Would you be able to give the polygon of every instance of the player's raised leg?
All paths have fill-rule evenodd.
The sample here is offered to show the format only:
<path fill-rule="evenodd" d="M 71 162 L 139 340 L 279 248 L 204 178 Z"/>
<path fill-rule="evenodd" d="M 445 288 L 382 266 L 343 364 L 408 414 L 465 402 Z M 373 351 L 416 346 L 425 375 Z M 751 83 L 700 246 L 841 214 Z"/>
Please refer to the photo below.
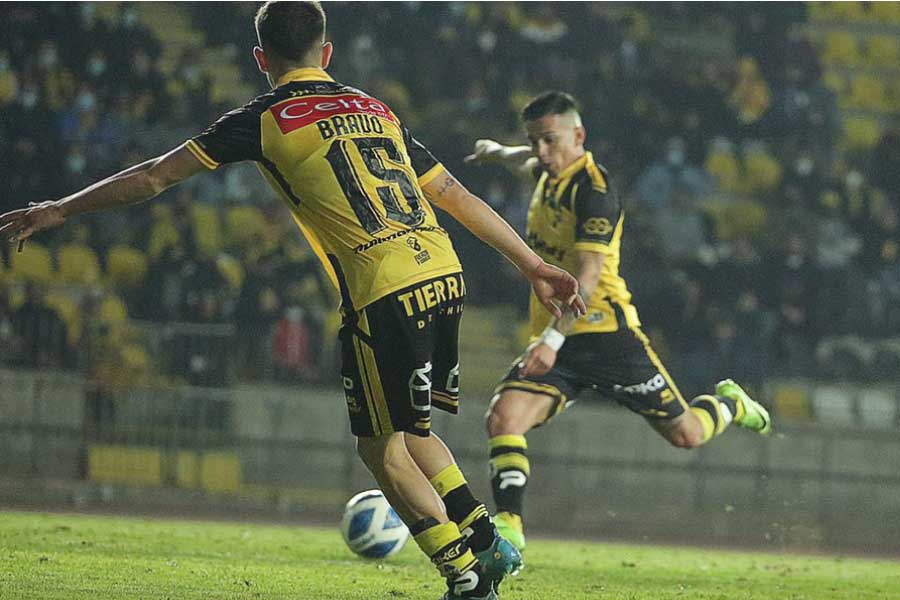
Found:
<path fill-rule="evenodd" d="M 524 529 L 522 519 L 524 498 L 530 476 L 530 465 L 527 455 L 527 444 L 525 433 L 548 418 L 558 400 L 552 396 L 515 389 L 506 389 L 499 392 L 494 398 L 486 416 L 486 425 L 489 439 L 491 483 L 497 513 L 493 521 L 501 534 L 520 550 L 525 547 Z"/>
<path fill-rule="evenodd" d="M 770 418 L 766 409 L 754 401 L 734 382 L 726 379 L 729 383 L 722 382 L 716 387 L 717 395 L 699 395 L 690 402 L 689 410 L 672 419 L 651 419 L 650 424 L 674 446 L 687 449 L 701 446 L 722 433 L 733 423 L 765 435 L 771 430 Z"/>

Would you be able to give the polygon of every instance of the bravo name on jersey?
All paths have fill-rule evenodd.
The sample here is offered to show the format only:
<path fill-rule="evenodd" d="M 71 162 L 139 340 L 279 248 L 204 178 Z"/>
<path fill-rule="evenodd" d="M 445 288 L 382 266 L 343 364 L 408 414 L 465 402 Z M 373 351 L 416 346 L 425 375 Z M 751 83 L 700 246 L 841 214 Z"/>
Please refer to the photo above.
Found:
<path fill-rule="evenodd" d="M 255 161 L 270 184 L 278 191 L 340 291 L 346 308 L 358 310 L 397 290 L 425 280 L 461 271 L 461 267 L 446 231 L 439 226 L 433 209 L 420 189 L 444 170 L 428 151 L 413 138 L 386 104 L 356 89 L 334 81 L 323 70 L 306 68 L 286 74 L 272 91 L 227 114 L 187 144 L 189 149 L 209 168 L 244 160 Z"/>

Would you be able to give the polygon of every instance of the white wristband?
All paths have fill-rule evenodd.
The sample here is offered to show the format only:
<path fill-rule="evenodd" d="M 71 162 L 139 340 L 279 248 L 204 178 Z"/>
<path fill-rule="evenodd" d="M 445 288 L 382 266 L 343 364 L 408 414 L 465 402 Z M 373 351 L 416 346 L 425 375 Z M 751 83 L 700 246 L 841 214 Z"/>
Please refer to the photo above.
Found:
<path fill-rule="evenodd" d="M 542 343 L 546 344 L 554 350 L 558 352 L 565 342 L 566 336 L 551 326 L 548 326 L 543 332 L 541 336 Z"/>

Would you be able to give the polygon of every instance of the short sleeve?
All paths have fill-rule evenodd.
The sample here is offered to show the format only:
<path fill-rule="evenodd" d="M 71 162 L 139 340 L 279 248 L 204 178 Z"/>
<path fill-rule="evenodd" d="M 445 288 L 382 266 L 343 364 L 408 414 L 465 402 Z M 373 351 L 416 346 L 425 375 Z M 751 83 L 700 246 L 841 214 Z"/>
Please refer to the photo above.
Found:
<path fill-rule="evenodd" d="M 416 174 L 420 186 L 425 186 L 436 178 L 444 169 L 443 165 L 433 156 L 427 148 L 412 136 L 408 130 L 404 127 L 403 129 L 405 142 L 412 166 Z"/>
<path fill-rule="evenodd" d="M 588 182 L 579 187 L 575 195 L 575 213 L 576 217 L 575 250 L 605 251 L 613 238 L 622 216 L 622 207 L 617 194 L 610 188 L 601 191 Z"/>
<path fill-rule="evenodd" d="M 187 147 L 198 160 L 211 170 L 223 164 L 245 161 L 258 161 L 262 160 L 260 117 L 258 113 L 246 106 L 227 113 L 198 135 L 188 140 Z"/>

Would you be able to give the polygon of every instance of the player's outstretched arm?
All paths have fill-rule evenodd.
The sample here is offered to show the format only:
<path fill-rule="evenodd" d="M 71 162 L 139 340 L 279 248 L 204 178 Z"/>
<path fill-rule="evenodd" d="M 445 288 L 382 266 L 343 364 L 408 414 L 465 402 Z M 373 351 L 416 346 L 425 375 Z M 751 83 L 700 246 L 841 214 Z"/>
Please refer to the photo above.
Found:
<path fill-rule="evenodd" d="M 422 188 L 430 201 L 447 212 L 478 237 L 506 256 L 529 280 L 537 297 L 548 311 L 559 318 L 562 314 L 557 301 L 575 313 L 582 316 L 586 311 L 584 302 L 578 294 L 578 282 L 571 274 L 545 262 L 531 250 L 506 221 L 481 199 L 467 191 L 450 173 L 445 171 Z"/>
<path fill-rule="evenodd" d="M 71 216 L 93 211 L 124 206 L 150 199 L 170 187 L 198 173 L 208 169 L 183 145 L 174 150 L 115 174 L 65 198 L 37 203 L 32 203 L 27 207 L 8 212 L 0 216 L 0 239 L 15 239 L 21 242 L 38 232 L 61 224 Z"/>
<path fill-rule="evenodd" d="M 475 142 L 473 153 L 464 158 L 465 162 L 481 165 L 498 164 L 517 175 L 530 178 L 535 168 L 538 164 L 538 159 L 534 156 L 530 146 L 507 146 L 490 139 L 480 139 Z"/>

